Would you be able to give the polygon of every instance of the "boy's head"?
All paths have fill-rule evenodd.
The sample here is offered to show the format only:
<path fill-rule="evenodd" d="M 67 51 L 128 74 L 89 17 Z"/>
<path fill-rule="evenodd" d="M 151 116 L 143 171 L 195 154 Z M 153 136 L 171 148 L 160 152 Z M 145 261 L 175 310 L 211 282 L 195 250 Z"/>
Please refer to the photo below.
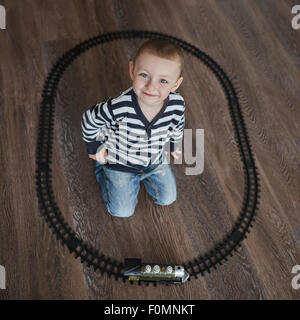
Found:
<path fill-rule="evenodd" d="M 160 38 L 157 38 L 146 41 L 139 49 L 133 60 L 129 62 L 129 70 L 130 76 L 133 82 L 133 88 L 141 104 L 149 106 L 158 106 L 162 104 L 168 96 L 170 92 L 175 92 L 182 82 L 183 79 L 182 75 L 184 63 L 184 57 L 180 47 L 179 47 L 168 40 Z"/>

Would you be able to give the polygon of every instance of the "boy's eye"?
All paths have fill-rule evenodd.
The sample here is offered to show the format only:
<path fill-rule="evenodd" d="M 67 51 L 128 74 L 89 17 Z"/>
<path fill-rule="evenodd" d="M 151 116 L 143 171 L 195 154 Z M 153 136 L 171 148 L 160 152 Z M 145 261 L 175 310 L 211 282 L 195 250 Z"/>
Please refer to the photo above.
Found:
<path fill-rule="evenodd" d="M 163 79 L 161 79 L 161 83 L 163 84 L 167 84 L 168 83 L 167 80 Z M 144 78 L 146 78 L 148 75 L 144 73 L 140 73 L 140 77 L 141 76 Z"/>

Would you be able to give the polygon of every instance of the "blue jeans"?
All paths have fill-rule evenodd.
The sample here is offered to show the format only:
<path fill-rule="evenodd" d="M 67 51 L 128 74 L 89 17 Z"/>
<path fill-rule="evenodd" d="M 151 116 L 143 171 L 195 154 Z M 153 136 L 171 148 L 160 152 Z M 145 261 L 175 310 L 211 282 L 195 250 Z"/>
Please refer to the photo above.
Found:
<path fill-rule="evenodd" d="M 169 164 L 151 165 L 140 173 L 135 173 L 123 172 L 107 168 L 96 160 L 95 174 L 99 185 L 100 185 L 104 202 L 108 211 L 112 216 L 119 217 L 129 217 L 133 215 L 137 202 L 137 198 L 140 188 L 140 181 L 143 183 L 147 191 L 151 196 L 155 203 L 162 206 L 169 205 L 175 201 L 177 197 L 176 182 L 174 174 Z"/>

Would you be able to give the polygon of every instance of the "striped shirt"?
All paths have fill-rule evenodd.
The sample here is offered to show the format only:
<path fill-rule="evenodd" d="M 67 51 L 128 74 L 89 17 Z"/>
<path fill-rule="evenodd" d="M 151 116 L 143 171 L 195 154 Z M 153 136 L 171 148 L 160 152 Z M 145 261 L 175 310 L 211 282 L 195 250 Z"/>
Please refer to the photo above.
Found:
<path fill-rule="evenodd" d="M 169 94 L 163 106 L 160 111 L 151 122 L 148 121 L 140 108 L 137 97 L 132 87 L 130 87 L 115 98 L 109 98 L 106 102 L 102 102 L 94 105 L 83 113 L 81 124 L 83 136 L 82 137 L 86 144 L 88 154 L 96 154 L 103 148 L 107 149 L 108 156 L 106 160 L 105 166 L 111 169 L 129 172 L 139 172 L 151 165 L 156 163 L 159 164 L 165 160 L 165 151 L 173 152 L 178 144 L 181 144 L 185 122 L 185 103 L 183 97 L 177 92 Z"/>

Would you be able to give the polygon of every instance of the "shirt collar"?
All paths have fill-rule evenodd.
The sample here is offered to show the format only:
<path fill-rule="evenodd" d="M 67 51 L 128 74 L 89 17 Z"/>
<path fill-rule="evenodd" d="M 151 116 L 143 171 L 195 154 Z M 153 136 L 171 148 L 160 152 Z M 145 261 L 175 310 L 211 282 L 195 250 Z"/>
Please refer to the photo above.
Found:
<path fill-rule="evenodd" d="M 169 104 L 169 94 L 163 106 L 160 111 L 151 122 L 148 121 L 144 115 L 139 105 L 137 97 L 132 87 L 131 93 L 133 105 L 134 108 L 141 121 L 142 121 L 146 128 L 151 127 L 162 115 Z"/>

